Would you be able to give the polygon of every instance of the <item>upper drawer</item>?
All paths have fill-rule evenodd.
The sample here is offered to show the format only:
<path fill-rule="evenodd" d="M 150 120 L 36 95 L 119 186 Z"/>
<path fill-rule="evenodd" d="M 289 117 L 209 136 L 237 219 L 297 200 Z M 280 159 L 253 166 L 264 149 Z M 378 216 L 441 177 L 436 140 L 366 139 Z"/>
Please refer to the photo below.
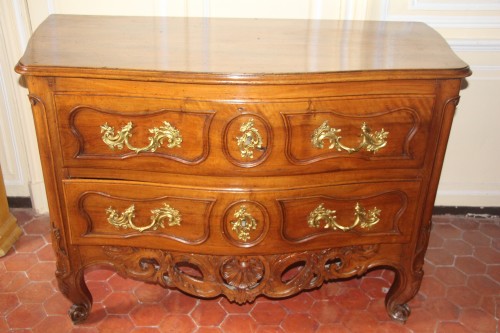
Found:
<path fill-rule="evenodd" d="M 342 170 L 412 168 L 422 168 L 428 148 L 432 122 L 434 97 L 430 96 L 373 96 L 335 97 L 316 99 L 219 101 L 200 101 L 188 99 L 175 99 L 57 94 L 56 98 L 59 133 L 62 146 L 64 166 L 182 173 L 204 175 L 247 175 L 257 176 L 283 174 L 307 174 Z"/>

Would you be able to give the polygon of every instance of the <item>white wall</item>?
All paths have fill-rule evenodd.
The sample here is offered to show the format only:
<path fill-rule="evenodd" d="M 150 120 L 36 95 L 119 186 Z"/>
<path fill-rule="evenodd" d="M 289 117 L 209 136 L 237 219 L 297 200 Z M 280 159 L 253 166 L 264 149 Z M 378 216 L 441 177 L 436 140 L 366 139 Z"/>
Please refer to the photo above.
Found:
<path fill-rule="evenodd" d="M 46 211 L 39 162 L 25 91 L 17 84 L 18 76 L 11 71 L 26 43 L 28 35 L 51 13 L 121 15 L 135 15 L 241 17 L 385 20 L 423 21 L 435 28 L 447 39 L 452 47 L 471 67 L 474 73 L 467 81 L 467 86 L 463 91 L 449 144 L 436 204 L 452 206 L 500 206 L 500 132 L 497 128 L 500 118 L 500 0 L 232 0 L 2 0 L 0 4 L 1 15 L 0 46 L 1 64 L 0 91 L 0 161 L 3 166 L 8 196 L 31 194 L 36 209 L 41 212 Z"/>

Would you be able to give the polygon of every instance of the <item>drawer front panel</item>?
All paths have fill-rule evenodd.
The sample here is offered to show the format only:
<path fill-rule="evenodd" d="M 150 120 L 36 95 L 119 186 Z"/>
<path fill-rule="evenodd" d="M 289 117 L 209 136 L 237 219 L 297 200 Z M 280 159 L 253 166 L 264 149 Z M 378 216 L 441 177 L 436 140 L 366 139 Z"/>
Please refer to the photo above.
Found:
<path fill-rule="evenodd" d="M 65 165 L 78 165 L 78 160 L 121 160 L 140 157 L 147 159 L 152 157 L 162 160 L 173 160 L 180 163 L 190 165 L 201 163 L 207 158 L 209 150 L 209 131 L 214 114 L 211 110 L 188 111 L 182 110 L 176 102 L 171 100 L 88 96 L 79 96 L 57 95 L 56 100 L 59 111 L 59 125 Z"/>
<path fill-rule="evenodd" d="M 182 191 L 162 191 L 154 187 L 135 184 L 99 182 L 89 182 L 67 181 L 64 183 L 65 193 L 68 203 L 68 209 L 71 228 L 71 238 L 76 243 L 85 243 L 85 238 L 105 240 L 109 239 L 122 240 L 152 237 L 183 244 L 196 245 L 205 242 L 209 236 L 209 218 L 215 199 L 192 196 L 184 196 Z"/>
<path fill-rule="evenodd" d="M 140 242 L 147 242 L 151 247 L 168 248 L 205 253 L 216 251 L 234 251 L 238 253 L 257 252 L 261 253 L 278 248 L 283 251 L 293 251 L 298 246 L 305 250 L 339 246 L 368 244 L 383 241 L 389 243 L 400 243 L 409 241 L 413 226 L 412 222 L 415 217 L 419 182 L 394 182 L 335 186 L 319 185 L 308 189 L 300 188 L 286 188 L 285 184 L 272 190 L 258 191 L 233 191 L 227 188 L 178 188 L 174 186 L 124 182 L 66 180 L 64 185 L 71 228 L 71 240 L 77 244 L 109 244 L 133 246 Z"/>
<path fill-rule="evenodd" d="M 315 112 L 282 112 L 287 132 L 287 141 L 285 150 L 288 160 L 295 165 L 303 165 L 328 163 L 330 164 L 338 162 L 342 168 L 357 167 L 369 161 L 372 169 L 391 161 L 393 167 L 417 167 L 422 165 L 426 151 L 433 104 L 433 98 L 406 98 L 386 97 L 382 98 L 348 99 L 350 98 L 323 101 L 318 101 L 313 105 Z"/>
<path fill-rule="evenodd" d="M 392 235 L 399 237 L 404 233 L 408 231 L 401 217 L 408 209 L 409 201 L 413 194 L 399 190 L 389 190 L 385 192 L 378 192 L 362 195 L 353 196 L 346 198 L 333 191 L 324 191 L 320 194 L 310 196 L 306 195 L 294 198 L 278 199 L 282 212 L 283 217 L 282 236 L 284 240 L 296 244 L 329 238 L 333 240 L 337 237 L 367 237 L 382 234 L 386 236 Z"/>

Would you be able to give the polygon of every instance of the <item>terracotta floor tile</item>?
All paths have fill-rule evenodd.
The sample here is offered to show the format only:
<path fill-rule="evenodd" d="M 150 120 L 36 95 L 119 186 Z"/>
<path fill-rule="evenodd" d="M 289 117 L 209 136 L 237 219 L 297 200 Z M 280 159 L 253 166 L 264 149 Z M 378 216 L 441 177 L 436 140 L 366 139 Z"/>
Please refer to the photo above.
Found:
<path fill-rule="evenodd" d="M 55 275 L 55 264 L 52 262 L 40 262 L 34 266 L 27 272 L 28 278 L 32 281 L 51 281 L 54 279 Z"/>
<path fill-rule="evenodd" d="M 191 317 L 187 315 L 181 314 L 169 314 L 164 317 L 159 327 L 159 328 L 162 333 L 166 332 L 177 333 L 191 333 L 197 328 Z"/>
<path fill-rule="evenodd" d="M 116 292 L 114 293 L 110 293 L 103 301 L 103 305 L 105 306 L 107 314 L 129 314 L 136 305 L 138 305 L 138 301 L 136 297 L 132 294 L 127 292 Z"/>
<path fill-rule="evenodd" d="M 72 305 L 70 301 L 65 298 L 60 292 L 57 292 L 43 302 L 43 305 L 45 310 L 48 315 L 67 315 L 68 310 L 71 305 Z"/>
<path fill-rule="evenodd" d="M 97 326 L 100 333 L 110 333 L 125 332 L 129 332 L 135 327 L 129 316 L 125 316 L 123 315 L 119 316 L 115 315 L 109 315 L 104 318 Z"/>
<path fill-rule="evenodd" d="M 0 315 L 3 316 L 7 315 L 9 313 L 14 309 L 19 306 L 20 303 L 18 297 L 15 293 L 2 293 L 1 297 L 0 298 Z"/>
<path fill-rule="evenodd" d="M 477 259 L 486 264 L 490 264 L 492 265 L 496 264 L 500 264 L 500 252 L 495 250 L 490 247 L 476 247 L 474 250 L 474 255 Z"/>
<path fill-rule="evenodd" d="M 500 264 L 498 265 L 489 265 L 486 274 L 498 283 L 500 283 Z"/>
<path fill-rule="evenodd" d="M 313 317 L 306 313 L 293 313 L 295 314 L 290 314 L 285 317 L 281 326 L 286 332 L 293 333 L 306 333 L 315 332 L 319 328 L 319 324 Z"/>
<path fill-rule="evenodd" d="M 363 310 L 367 308 L 371 299 L 360 289 L 350 288 L 340 295 L 335 298 L 335 300 L 339 305 L 348 310 Z"/>
<path fill-rule="evenodd" d="M 169 290 L 157 285 L 146 283 L 140 283 L 134 291 L 134 293 L 138 300 L 143 303 L 157 303 L 162 301 L 168 294 Z"/>
<path fill-rule="evenodd" d="M 54 251 L 51 244 L 46 244 L 46 245 L 39 249 L 36 253 L 37 257 L 38 257 L 39 261 L 44 261 L 55 262 L 56 258 Z M 55 264 L 54 262 L 54 266 L 55 268 Z"/>
<path fill-rule="evenodd" d="M 43 247 L 47 244 L 46 243 L 44 239 L 41 235 L 24 235 L 18 239 L 14 245 L 14 247 L 17 253 L 30 253 L 34 252 Z"/>
<path fill-rule="evenodd" d="M 130 312 L 130 316 L 135 325 L 140 326 L 158 326 L 162 321 L 165 316 L 169 314 L 164 307 L 160 304 L 152 304 L 142 304 L 136 307 Z"/>
<path fill-rule="evenodd" d="M 316 331 L 315 333 L 351 333 L 351 331 L 345 327 L 345 326 L 340 323 L 336 323 L 338 324 L 332 324 L 320 325 Z"/>
<path fill-rule="evenodd" d="M 9 293 L 10 292 L 16 292 L 23 288 L 27 284 L 30 282 L 30 281 L 25 272 L 6 272 L 0 280 L 0 288 L 1 292 Z"/>
<path fill-rule="evenodd" d="M 46 316 L 41 304 L 31 304 L 23 304 L 19 306 L 10 312 L 6 317 L 7 323 L 11 329 L 30 328 L 35 327 L 39 323 L 43 321 Z"/>
<path fill-rule="evenodd" d="M 386 292 L 390 286 L 389 282 L 382 278 L 365 277 L 361 280 L 360 287 L 366 294 L 368 296 L 373 299 L 376 298 L 380 298 L 385 297 Z"/>
<path fill-rule="evenodd" d="M 194 297 L 187 295 L 173 289 L 167 296 L 163 298 L 162 303 L 167 312 L 170 313 L 189 314 L 194 308 L 197 304 L 198 300 Z"/>
<path fill-rule="evenodd" d="M 451 224 L 447 223 L 434 223 L 432 227 L 432 233 L 435 233 L 443 238 L 448 239 L 460 239 L 462 235 L 463 231 Z"/>
<path fill-rule="evenodd" d="M 117 274 L 111 276 L 107 281 L 109 285 L 113 291 L 129 291 L 133 290 L 138 287 L 141 283 L 141 282 L 131 279 L 124 278 L 122 277 Z"/>
<path fill-rule="evenodd" d="M 309 313 L 315 319 L 321 324 L 328 324 L 333 323 L 340 322 L 342 318 L 346 311 L 343 307 L 339 305 L 336 301 L 332 299 L 333 300 L 324 300 L 316 301 L 313 305 Z"/>
<path fill-rule="evenodd" d="M 457 320 L 460 313 L 460 309 L 458 306 L 447 299 L 443 298 L 433 298 L 426 301 L 426 310 L 430 312 L 434 318 L 438 318 L 441 320 Z"/>
<path fill-rule="evenodd" d="M 431 249 L 438 248 L 442 248 L 444 243 L 444 239 L 438 234 L 434 232 L 432 233 L 431 234 L 429 240 L 428 248 Z"/>
<path fill-rule="evenodd" d="M 342 320 L 343 325 L 348 328 L 352 332 L 368 332 L 376 327 L 380 323 L 372 314 L 367 311 L 354 310 L 352 311 L 348 311 L 345 315 Z"/>
<path fill-rule="evenodd" d="M 208 327 L 204 326 L 206 327 L 200 327 L 193 333 L 223 333 L 221 329 L 218 327 Z"/>
<path fill-rule="evenodd" d="M 253 318 L 247 314 L 229 314 L 225 319 L 220 326 L 221 330 L 225 333 L 239 332 L 243 332 L 254 333 L 257 329 L 257 325 Z"/>
<path fill-rule="evenodd" d="M 410 316 L 405 324 L 405 326 L 409 329 L 419 333 L 435 332 L 436 326 L 437 328 L 437 323 L 434 316 L 430 312 L 425 309 L 421 308 L 413 308 Z"/>
<path fill-rule="evenodd" d="M 149 327 L 139 327 L 132 330 L 131 333 L 162 333 L 159 328 Z"/>
<path fill-rule="evenodd" d="M 47 299 L 56 293 L 52 286 L 49 282 L 31 282 L 17 292 L 17 296 L 22 303 L 36 303 L 41 304 Z"/>
<path fill-rule="evenodd" d="M 453 264 L 455 259 L 453 254 L 443 248 L 437 248 L 433 249 L 428 249 L 426 255 L 426 260 L 432 263 L 437 266 L 442 265 L 451 265 Z"/>
<path fill-rule="evenodd" d="M 457 268 L 464 273 L 469 275 L 472 274 L 484 274 L 486 271 L 487 265 L 472 256 L 461 256 L 456 258 L 455 263 L 455 267 Z"/>
<path fill-rule="evenodd" d="M 464 232 L 463 236 L 463 240 L 474 246 L 490 246 L 491 242 L 491 238 L 490 238 L 481 232 L 477 230 L 472 230 L 474 231 Z"/>
<path fill-rule="evenodd" d="M 435 272 L 435 276 L 442 282 L 450 286 L 465 285 L 466 279 L 467 276 L 463 273 L 458 270 L 454 267 L 447 266 L 443 266 L 441 267 L 437 267 Z"/>
<path fill-rule="evenodd" d="M 4 260 L 4 264 L 7 271 L 20 271 L 24 272 L 28 270 L 33 267 L 37 262 L 38 264 L 38 259 L 35 254 L 31 253 L 16 253 L 15 255 L 13 254 L 7 255 Z"/>
<path fill-rule="evenodd" d="M 431 333 L 494 332 L 498 329 L 500 313 L 500 240 L 499 236 L 500 220 L 482 219 L 448 216 L 436 217 L 424 266 L 425 275 L 419 292 L 409 303 L 413 312 L 405 325 L 392 321 L 386 313 L 384 298 L 394 278 L 394 272 L 389 269 L 372 269 L 362 278 L 347 279 L 326 283 L 320 288 L 281 300 L 258 297 L 254 302 L 241 305 L 229 302 L 224 296 L 211 300 L 198 299 L 176 290 L 171 290 L 121 277 L 107 266 L 90 267 L 84 276 L 95 301 L 88 320 L 74 327 L 66 312 L 71 304 L 58 290 L 55 276 L 55 258 L 50 241 L 49 217 L 36 216 L 29 210 L 17 210 L 16 215 L 22 219 L 19 223 L 25 230 L 16 246 L 4 257 L 0 258 L 0 332 L 24 333 L 45 332 L 101 333 L 110 332 L 156 333 L 160 332 L 239 333 L 254 332 L 263 333 L 298 332 L 302 333 L 383 332 Z"/>
<path fill-rule="evenodd" d="M 446 285 L 435 277 L 430 275 L 424 275 L 421 286 L 419 292 L 419 293 L 424 295 L 428 298 L 444 297 L 446 294 Z"/>
<path fill-rule="evenodd" d="M 446 298 L 458 306 L 464 308 L 478 306 L 481 299 L 480 295 L 471 288 L 466 286 L 453 286 L 448 288 L 447 294 Z"/>
<path fill-rule="evenodd" d="M 465 231 L 478 230 L 481 223 L 479 222 L 482 221 L 477 219 L 471 218 L 466 218 L 462 216 L 458 216 L 448 215 L 449 216 L 444 216 L 442 224 L 443 223 L 451 223 L 456 227 L 460 229 Z"/>
<path fill-rule="evenodd" d="M 443 248 L 447 250 L 450 253 L 455 256 L 459 256 L 472 255 L 473 253 L 473 246 L 461 239 L 448 239 L 443 243 Z"/>
<path fill-rule="evenodd" d="M 463 309 L 459 321 L 466 327 L 476 333 L 484 333 L 495 332 L 498 327 L 498 320 L 495 320 L 492 316 L 481 310 L 475 309 Z"/>
<path fill-rule="evenodd" d="M 67 316 L 47 316 L 44 320 L 35 326 L 33 330 L 34 333 L 65 333 L 70 332 L 73 326 L 71 322 Z"/>
<path fill-rule="evenodd" d="M 256 331 L 256 333 L 285 333 L 285 332 L 280 326 L 266 325 L 259 325 Z"/>
<path fill-rule="evenodd" d="M 200 326 L 212 326 L 219 325 L 223 321 L 226 316 L 226 312 L 220 305 L 217 300 L 200 300 L 200 301 L 191 313 L 190 315 L 193 320 Z"/>
<path fill-rule="evenodd" d="M 312 306 L 314 302 L 314 300 L 309 292 L 303 292 L 295 296 L 281 300 L 282 305 L 290 312 L 308 312 Z"/>
<path fill-rule="evenodd" d="M 112 293 L 111 287 L 109 285 L 106 281 L 87 281 L 87 286 L 91 293 L 93 298 L 94 302 L 102 302 L 106 297 Z"/>
<path fill-rule="evenodd" d="M 481 225 L 480 223 L 479 230 L 482 232 L 492 238 L 500 238 L 500 224 L 492 223 L 482 223 Z"/>
<path fill-rule="evenodd" d="M 474 290 L 479 294 L 484 296 L 495 295 L 500 295 L 500 284 L 493 280 L 489 277 L 484 275 L 474 275 L 470 276 L 467 282 L 467 286 Z"/>
<path fill-rule="evenodd" d="M 281 305 L 277 300 L 276 302 L 258 302 L 253 308 L 250 313 L 254 320 L 262 325 L 279 325 L 287 313 Z"/>
<path fill-rule="evenodd" d="M 441 322 L 440 324 L 439 322 L 437 329 L 436 328 L 436 333 L 451 333 L 449 332 L 456 333 L 473 333 L 472 331 L 465 327 L 460 323 L 452 322 Z"/>

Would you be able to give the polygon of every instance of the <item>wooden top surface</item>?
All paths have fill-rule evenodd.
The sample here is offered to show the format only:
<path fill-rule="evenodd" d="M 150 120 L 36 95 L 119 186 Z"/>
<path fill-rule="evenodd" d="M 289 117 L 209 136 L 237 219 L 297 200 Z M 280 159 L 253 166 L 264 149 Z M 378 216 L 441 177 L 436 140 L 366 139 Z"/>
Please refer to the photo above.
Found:
<path fill-rule="evenodd" d="M 470 75 L 469 67 L 455 55 L 446 42 L 438 33 L 423 23 L 359 21 L 249 19 L 137 17 L 51 15 L 34 33 L 25 52 L 16 69 L 19 73 L 31 75 L 83 76 L 159 80 L 215 80 L 231 82 L 278 80 L 286 81 L 303 80 L 314 82 L 356 79 L 441 78 L 462 77 Z"/>

